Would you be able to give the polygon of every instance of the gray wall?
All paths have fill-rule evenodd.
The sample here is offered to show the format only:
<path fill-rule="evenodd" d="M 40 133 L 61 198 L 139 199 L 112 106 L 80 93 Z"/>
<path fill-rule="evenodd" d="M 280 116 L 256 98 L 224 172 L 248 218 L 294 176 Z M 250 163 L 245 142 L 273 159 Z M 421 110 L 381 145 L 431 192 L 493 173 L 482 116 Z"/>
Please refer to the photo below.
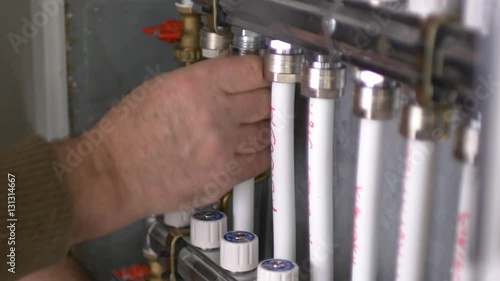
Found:
<path fill-rule="evenodd" d="M 29 17 L 31 11 L 29 0 L 23 0 L 19 1 L 8 1 L 3 4 L 0 10 L 0 98 L 0 147 L 4 147 L 12 144 L 28 135 L 31 131 L 29 112 L 30 101 L 25 98 L 25 94 L 31 91 L 31 79 L 32 75 L 31 68 L 32 48 L 31 42 L 20 48 L 20 52 L 16 54 L 8 37 L 9 33 L 21 34 L 23 22 L 20 20 L 24 17 Z"/>
<path fill-rule="evenodd" d="M 161 24 L 165 20 L 178 18 L 173 1 L 161 0 L 69 0 L 68 17 L 70 51 L 69 56 L 70 96 L 73 134 L 77 134 L 89 129 L 110 109 L 111 105 L 140 84 L 149 73 L 149 69 L 160 69 L 163 73 L 179 66 L 173 57 L 173 46 L 159 41 L 153 37 L 142 34 L 142 28 Z M 86 243 L 79 247 L 79 257 L 97 281 L 108 281 L 112 279 L 111 270 L 143 261 L 141 248 L 145 233 L 142 224 L 139 222 L 113 234 Z"/>

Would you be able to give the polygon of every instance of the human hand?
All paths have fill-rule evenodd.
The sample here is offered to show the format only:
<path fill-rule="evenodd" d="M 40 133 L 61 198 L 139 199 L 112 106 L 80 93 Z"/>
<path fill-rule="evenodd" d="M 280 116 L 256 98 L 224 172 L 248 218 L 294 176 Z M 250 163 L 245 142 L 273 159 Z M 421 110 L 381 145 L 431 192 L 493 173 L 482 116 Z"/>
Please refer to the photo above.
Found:
<path fill-rule="evenodd" d="M 205 205 L 215 202 L 236 184 L 262 173 L 270 166 L 269 138 L 270 98 L 269 83 L 263 78 L 261 59 L 255 56 L 228 57 L 207 61 L 153 78 L 136 89 L 111 110 L 96 126 L 93 130 L 73 141 L 72 148 L 99 131 L 103 134 L 101 144 L 94 148 L 90 157 L 91 168 L 75 170 L 68 178 L 75 203 L 76 214 L 85 214 L 78 223 L 76 233 L 90 232 L 82 237 L 94 237 L 115 229 L 143 216 Z M 96 181 L 79 190 L 76 186 L 92 177 Z M 99 221 L 99 230 L 92 230 L 95 223 Z"/>
<path fill-rule="evenodd" d="M 127 114 L 128 102 L 124 101 L 105 117 L 112 120 L 123 119 L 107 143 L 113 165 L 119 177 L 116 181 L 129 193 L 140 197 L 142 202 L 147 202 L 148 213 L 159 213 L 178 209 L 182 204 L 192 207 L 199 207 L 216 201 L 238 183 L 253 177 L 266 170 L 270 164 L 269 141 L 270 95 L 269 85 L 262 76 L 261 60 L 257 57 L 246 58 L 222 58 L 218 60 L 202 62 L 196 65 L 157 77 L 135 90 L 127 99 L 134 99 L 134 95 L 141 95 L 141 87 L 150 88 L 146 98 Z"/>

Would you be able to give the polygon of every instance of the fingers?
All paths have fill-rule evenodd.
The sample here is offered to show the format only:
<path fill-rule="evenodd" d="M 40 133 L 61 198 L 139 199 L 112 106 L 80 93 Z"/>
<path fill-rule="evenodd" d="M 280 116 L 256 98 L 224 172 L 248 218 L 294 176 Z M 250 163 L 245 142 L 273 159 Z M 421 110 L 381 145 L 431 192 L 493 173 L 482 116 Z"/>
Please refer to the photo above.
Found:
<path fill-rule="evenodd" d="M 213 60 L 206 64 L 207 68 L 205 75 L 210 80 L 209 83 L 211 83 L 223 91 L 230 94 L 246 92 L 261 88 L 267 87 L 271 84 L 263 78 L 263 69 L 262 58 L 258 56 L 251 56 L 243 56 L 223 57 Z"/>
<path fill-rule="evenodd" d="M 260 89 L 240 94 L 230 96 L 229 98 L 233 111 L 232 113 L 235 119 L 239 121 L 239 123 L 244 124 L 249 124 L 257 122 L 264 120 L 270 119 L 271 110 L 271 94 L 269 88 L 262 88 Z"/>
<path fill-rule="evenodd" d="M 240 174 L 236 178 L 235 185 L 249 179 L 255 177 L 269 169 L 271 165 L 271 153 L 269 147 L 264 150 L 254 154 L 244 155 L 236 155 L 236 160 L 242 168 Z"/>
<path fill-rule="evenodd" d="M 270 146 L 270 134 L 271 130 L 269 121 L 262 121 L 254 124 L 243 125 L 239 128 L 236 137 L 237 144 L 235 154 L 240 155 L 253 154 L 262 151 Z"/>

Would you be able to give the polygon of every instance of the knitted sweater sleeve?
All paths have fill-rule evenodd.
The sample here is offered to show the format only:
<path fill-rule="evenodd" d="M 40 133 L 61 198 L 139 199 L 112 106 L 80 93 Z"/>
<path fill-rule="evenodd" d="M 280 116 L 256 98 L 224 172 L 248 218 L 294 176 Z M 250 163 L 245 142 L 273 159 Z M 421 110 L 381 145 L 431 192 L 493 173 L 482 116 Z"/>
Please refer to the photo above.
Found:
<path fill-rule="evenodd" d="M 28 274 L 56 263 L 68 253 L 73 235 L 73 218 L 71 201 L 69 191 L 65 183 L 58 179 L 52 167 L 57 160 L 52 146 L 39 137 L 31 137 L 13 147 L 0 151 L 0 280 L 9 281 L 16 280 Z"/>

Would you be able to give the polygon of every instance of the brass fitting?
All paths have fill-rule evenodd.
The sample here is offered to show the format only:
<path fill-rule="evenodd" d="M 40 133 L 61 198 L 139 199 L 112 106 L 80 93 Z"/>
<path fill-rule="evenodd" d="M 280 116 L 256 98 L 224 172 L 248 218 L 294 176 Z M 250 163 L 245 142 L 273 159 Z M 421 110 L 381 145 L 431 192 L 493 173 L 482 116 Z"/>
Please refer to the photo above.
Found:
<path fill-rule="evenodd" d="M 188 5 L 176 4 L 176 8 L 182 18 L 183 30 L 181 38 L 176 47 L 174 51 L 174 55 L 176 59 L 187 66 L 191 64 L 195 63 L 201 60 L 200 37 L 200 29 L 202 28 L 201 19 L 201 15 L 194 12 L 192 7 Z"/>

